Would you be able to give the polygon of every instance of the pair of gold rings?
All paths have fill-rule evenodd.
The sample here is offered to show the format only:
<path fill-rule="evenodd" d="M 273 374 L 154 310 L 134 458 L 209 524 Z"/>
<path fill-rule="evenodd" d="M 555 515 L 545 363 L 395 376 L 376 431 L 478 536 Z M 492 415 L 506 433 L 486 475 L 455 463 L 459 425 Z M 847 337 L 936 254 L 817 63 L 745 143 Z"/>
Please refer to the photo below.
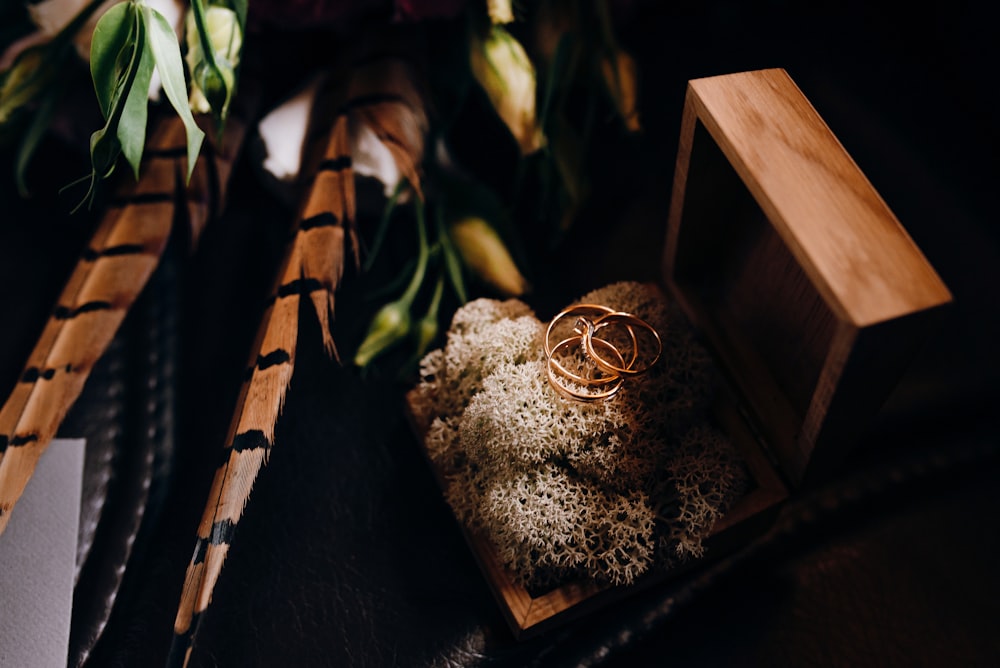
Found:
<path fill-rule="evenodd" d="M 662 344 L 658 331 L 648 323 L 635 315 L 596 304 L 578 304 L 559 313 L 550 322 L 546 331 L 544 346 L 548 362 L 547 371 L 549 383 L 563 396 L 576 401 L 589 402 L 600 401 L 614 396 L 621 388 L 626 380 L 644 373 L 657 362 L 662 352 Z"/>

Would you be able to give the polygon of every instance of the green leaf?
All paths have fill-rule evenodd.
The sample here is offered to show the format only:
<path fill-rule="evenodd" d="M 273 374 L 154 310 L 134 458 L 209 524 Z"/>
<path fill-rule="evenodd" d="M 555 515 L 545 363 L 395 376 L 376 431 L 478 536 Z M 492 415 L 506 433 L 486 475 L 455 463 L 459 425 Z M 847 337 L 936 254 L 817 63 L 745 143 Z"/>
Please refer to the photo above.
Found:
<path fill-rule="evenodd" d="M 96 196 L 99 181 L 109 176 L 113 171 L 117 158 L 121 151 L 120 145 L 116 136 L 112 133 L 108 133 L 109 123 L 91 135 L 90 147 L 92 167 L 90 176 L 88 190 L 84 198 L 73 210 L 74 213 L 85 203 L 91 206 Z"/>
<path fill-rule="evenodd" d="M 128 92 L 117 130 L 116 135 L 121 145 L 122 152 L 133 169 L 134 176 L 138 180 L 141 161 L 145 143 L 148 108 L 148 95 L 154 64 L 152 55 L 141 41 L 138 45 L 140 56 L 133 82 Z"/>
<path fill-rule="evenodd" d="M 122 146 L 118 137 L 119 127 L 138 74 L 143 57 L 142 31 L 137 7 L 130 2 L 113 6 L 100 21 L 108 20 L 107 30 L 102 33 L 101 42 L 91 54 L 98 56 L 96 66 L 92 61 L 92 75 L 106 118 L 105 126 L 91 135 L 91 155 L 92 169 L 86 201 L 93 203 L 98 182 L 110 175 L 122 150 Z M 145 128 L 143 123 L 142 136 L 144 141 Z M 144 94 L 148 93 L 148 82 Z M 127 24 L 127 30 L 122 26 Z"/>
<path fill-rule="evenodd" d="M 135 46 L 137 27 L 137 17 L 134 6 L 129 2 L 123 2 L 109 8 L 98 22 L 93 32 L 91 50 L 91 72 L 98 101 L 103 115 L 107 119 L 111 113 L 114 97 L 118 91 L 119 84 L 130 63 Z"/>
<path fill-rule="evenodd" d="M 186 129 L 188 161 L 187 178 L 190 179 L 204 138 L 204 133 L 195 121 L 189 105 L 183 64 L 177 37 L 169 23 L 162 14 L 143 4 L 142 13 L 146 29 L 146 40 L 152 52 L 156 67 L 160 74 L 163 89 L 169 101 L 184 123 Z"/>
<path fill-rule="evenodd" d="M 120 144 L 115 133 L 110 132 L 111 121 L 104 127 L 92 134 L 90 144 L 92 164 L 92 190 L 96 185 L 96 180 L 105 178 L 111 174 L 121 150 Z"/>

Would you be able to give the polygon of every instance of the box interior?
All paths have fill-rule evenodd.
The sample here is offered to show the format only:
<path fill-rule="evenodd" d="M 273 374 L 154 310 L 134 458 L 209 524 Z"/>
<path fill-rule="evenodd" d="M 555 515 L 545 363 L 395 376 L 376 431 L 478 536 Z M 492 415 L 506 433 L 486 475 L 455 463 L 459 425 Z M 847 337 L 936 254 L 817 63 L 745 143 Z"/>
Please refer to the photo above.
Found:
<path fill-rule="evenodd" d="M 719 362 L 719 367 L 754 417 L 754 429 L 762 432 L 764 441 L 775 445 L 776 454 L 790 450 L 797 439 L 816 392 L 839 321 L 700 121 L 695 126 L 681 222 L 679 226 L 673 274 L 668 283 L 696 326 L 704 333 Z"/>

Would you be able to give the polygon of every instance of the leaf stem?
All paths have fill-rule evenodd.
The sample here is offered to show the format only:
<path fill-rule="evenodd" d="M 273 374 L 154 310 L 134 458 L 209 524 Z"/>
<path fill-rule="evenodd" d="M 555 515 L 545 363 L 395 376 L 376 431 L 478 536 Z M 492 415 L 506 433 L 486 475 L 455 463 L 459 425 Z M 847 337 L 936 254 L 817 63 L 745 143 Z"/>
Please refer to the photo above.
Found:
<path fill-rule="evenodd" d="M 444 272 L 439 272 L 432 297 L 428 309 L 428 317 L 432 317 L 437 318 L 438 313 L 443 295 L 444 281 Z"/>
<path fill-rule="evenodd" d="M 418 237 L 418 252 L 417 265 L 410 283 L 399 301 L 408 304 L 412 304 L 422 284 L 428 263 L 429 253 L 425 216 L 425 202 L 419 197 L 416 201 L 416 214 Z"/>
<path fill-rule="evenodd" d="M 205 63 L 214 70 L 218 72 L 218 67 L 215 61 L 215 51 L 208 34 L 207 19 L 205 13 L 205 9 L 202 0 L 191 0 L 190 5 L 197 29 Z"/>
<path fill-rule="evenodd" d="M 468 300 L 462 275 L 461 260 L 459 255 L 453 244 L 445 224 L 443 208 L 439 205 L 436 209 L 435 221 L 438 241 L 441 248 L 447 273 L 458 298 L 463 304 Z"/>
<path fill-rule="evenodd" d="M 401 178 L 397 184 L 393 193 L 388 201 L 382 213 L 370 251 L 363 268 L 365 272 L 370 270 L 386 236 L 389 222 L 392 213 L 408 182 L 405 178 Z"/>

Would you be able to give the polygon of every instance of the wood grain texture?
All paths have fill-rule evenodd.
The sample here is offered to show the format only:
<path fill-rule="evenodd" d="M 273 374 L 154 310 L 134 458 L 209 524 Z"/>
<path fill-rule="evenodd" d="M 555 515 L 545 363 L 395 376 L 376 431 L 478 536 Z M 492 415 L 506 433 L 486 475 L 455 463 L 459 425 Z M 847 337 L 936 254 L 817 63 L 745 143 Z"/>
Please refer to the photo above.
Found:
<path fill-rule="evenodd" d="M 809 276 L 841 318 L 861 327 L 950 302 L 950 292 L 846 150 L 784 70 L 770 69 L 694 80 L 690 82 L 687 104 L 704 125 Z"/>
<path fill-rule="evenodd" d="M 690 81 L 683 112 L 664 259 L 665 282 L 691 318 L 705 333 L 787 475 L 795 484 L 824 477 L 839 463 L 880 406 L 952 298 L 949 290 L 850 156 L 785 71 L 772 68 Z"/>

